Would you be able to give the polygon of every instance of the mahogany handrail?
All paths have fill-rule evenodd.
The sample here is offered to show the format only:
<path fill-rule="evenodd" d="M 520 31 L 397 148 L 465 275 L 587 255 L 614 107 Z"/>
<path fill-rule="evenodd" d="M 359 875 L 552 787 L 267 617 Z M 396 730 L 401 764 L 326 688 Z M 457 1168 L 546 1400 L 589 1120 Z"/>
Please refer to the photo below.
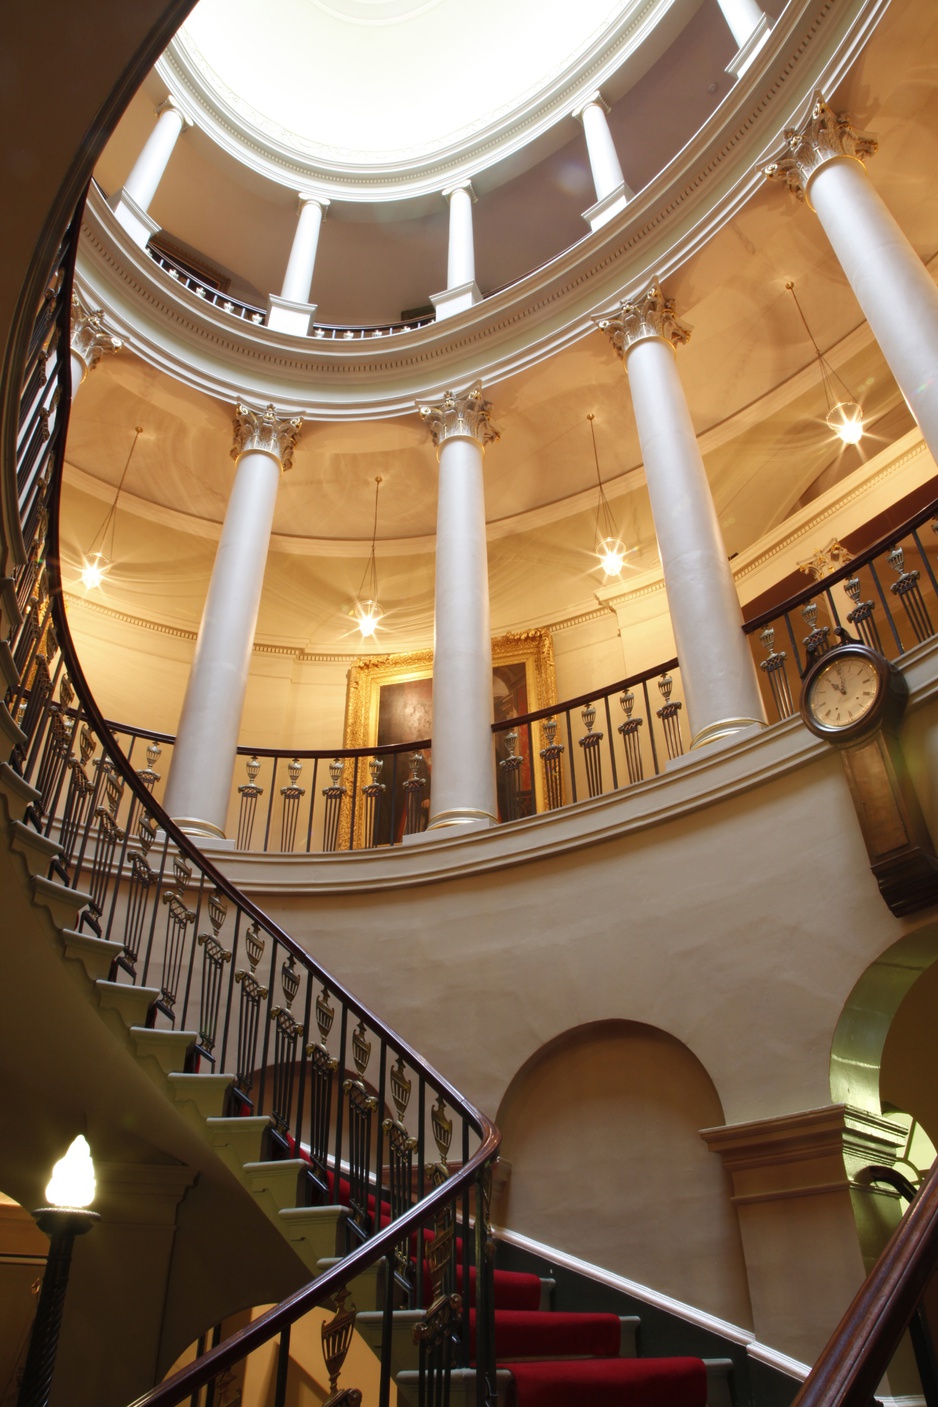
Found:
<path fill-rule="evenodd" d="M 900 540 L 910 535 L 926 521 L 938 516 L 938 498 L 863 551 L 819 581 L 815 581 L 777 605 L 770 608 L 744 624 L 742 628 L 745 634 L 752 634 L 786 614 L 791 612 L 810 601 L 824 591 L 856 574 L 858 570 L 880 555 Z"/>
<path fill-rule="evenodd" d="M 834 1332 L 795 1399 L 791 1407 L 869 1407 L 877 1387 L 914 1312 L 938 1260 L 938 1160 Z"/>

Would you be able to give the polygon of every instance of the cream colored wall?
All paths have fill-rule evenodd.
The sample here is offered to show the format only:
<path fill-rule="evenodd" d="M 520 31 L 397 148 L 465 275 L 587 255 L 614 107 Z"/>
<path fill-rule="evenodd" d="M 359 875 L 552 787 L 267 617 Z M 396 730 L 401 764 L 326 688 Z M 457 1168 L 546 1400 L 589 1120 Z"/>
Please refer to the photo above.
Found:
<path fill-rule="evenodd" d="M 593 818 L 585 811 L 578 844 L 575 823 L 560 813 L 522 823 L 543 845 L 527 862 L 473 866 L 473 856 L 497 852 L 497 838 L 468 843 L 457 874 L 420 887 L 395 887 L 395 868 L 409 863 L 404 855 L 329 861 L 329 883 L 320 887 L 309 861 L 255 862 L 231 857 L 229 871 L 279 922 L 488 1112 L 503 1106 L 520 1071 L 569 1030 L 611 1021 L 641 1023 L 686 1048 L 707 1074 L 727 1123 L 754 1122 L 747 1138 L 766 1171 L 756 1191 L 747 1192 L 747 1269 L 761 1277 L 754 1328 L 759 1339 L 805 1363 L 816 1356 L 863 1272 L 843 1158 L 845 1138 L 880 1156 L 889 1126 L 855 1136 L 824 1114 L 820 1133 L 810 1112 L 831 1105 L 830 1049 L 839 1018 L 861 973 L 916 922 L 891 916 L 873 880 L 839 759 L 793 720 L 740 748 L 696 760 L 661 780 L 608 801 Z M 680 1224 L 689 1253 L 656 1270 L 648 1253 L 648 1283 L 693 1303 L 701 1298 L 699 1242 L 690 1229 L 693 1219 L 727 1223 L 729 1194 L 716 1174 L 704 1214 L 694 1160 L 674 1166 L 673 1211 L 665 1213 L 656 1185 L 623 1176 L 614 1200 L 595 1199 L 588 1234 L 579 1211 L 584 1176 L 571 1155 L 532 1157 L 528 1149 L 512 1177 L 510 1204 L 549 1243 L 588 1260 L 603 1243 L 616 1258 L 627 1256 L 628 1227 L 647 1223 L 666 1239 L 685 1202 L 696 1211 Z M 602 1185 L 612 1185 L 617 1157 L 601 1108 L 584 1087 L 578 1107 L 570 1089 L 563 1092 L 578 1149 L 600 1149 Z M 708 1255 L 709 1303 L 730 1304 L 737 1293 L 731 1275 Z M 917 709 L 916 726 L 932 740 L 938 733 L 938 703 Z M 657 824 L 632 829 L 629 821 L 652 796 L 658 798 Z M 798 1132 L 781 1139 L 771 1126 L 783 1116 L 794 1116 Z M 724 792 L 724 783 L 744 771 L 752 782 Z M 793 1168 L 785 1139 L 799 1149 Z M 657 1118 L 651 1097 L 647 1124 Z"/>
<path fill-rule="evenodd" d="M 655 1286 L 735 1324 L 751 1327 L 751 1309 L 739 1230 L 723 1170 L 699 1137 L 699 1128 L 724 1123 L 719 1098 L 705 1070 L 688 1049 L 665 1033 L 642 1023 L 612 1021 L 570 1030 L 542 1050 L 513 1079 L 495 1116 L 503 1136 L 502 1153 L 512 1170 L 500 1216 L 515 1231 L 552 1245 L 560 1225 L 584 1258 L 628 1278 Z M 625 1204 L 641 1193 L 642 1213 L 636 1216 Z"/>

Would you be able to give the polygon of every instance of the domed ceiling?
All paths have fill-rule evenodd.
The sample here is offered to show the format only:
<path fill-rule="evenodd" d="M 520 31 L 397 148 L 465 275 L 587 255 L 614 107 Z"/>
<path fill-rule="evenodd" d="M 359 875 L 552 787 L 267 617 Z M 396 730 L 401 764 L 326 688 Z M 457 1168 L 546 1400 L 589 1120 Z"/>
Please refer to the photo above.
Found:
<path fill-rule="evenodd" d="M 667 283 L 694 335 L 677 359 L 730 555 L 744 550 L 805 502 L 910 428 L 911 419 L 813 214 L 776 188 L 761 188 Z M 485 456 L 493 630 L 548 625 L 600 607 L 595 593 L 604 581 L 592 555 L 597 490 L 586 414 L 594 413 L 602 476 L 622 532 L 635 547 L 631 571 L 655 565 L 656 547 L 625 374 L 601 334 L 592 333 L 543 362 L 486 387 L 502 438 Z M 77 396 L 69 433 L 64 545 L 66 588 L 81 601 L 80 559 L 114 496 L 137 423 L 145 426 L 120 499 L 117 530 L 121 559 L 97 601 L 137 622 L 187 631 L 196 630 L 231 481 L 231 399 L 209 397 L 127 352 L 103 360 Z M 293 466 L 281 483 L 258 638 L 351 655 L 363 649 L 345 614 L 368 560 L 376 474 L 382 475 L 377 565 L 388 627 L 371 649 L 404 651 L 431 643 L 436 457 L 417 414 L 355 423 L 306 421 Z M 935 75 L 908 58 L 937 52 L 938 14 L 921 0 L 894 0 L 844 84 L 830 99 L 881 138 L 869 175 L 926 262 L 938 254 L 938 186 L 927 180 L 938 124 Z M 297 217 L 288 188 L 251 172 L 197 129 L 183 136 L 151 211 L 167 234 L 267 291 L 279 287 Z M 212 56 L 222 75 L 243 69 L 244 86 L 284 124 L 298 126 L 318 71 L 314 33 L 358 34 L 366 53 L 387 53 L 419 22 L 432 30 L 451 11 L 449 0 L 281 0 L 260 12 L 235 0 L 240 18 Z M 374 317 L 382 287 L 394 285 L 394 299 L 443 285 L 446 212 L 412 222 L 349 223 L 341 201 L 323 227 L 321 302 L 352 318 L 363 300 Z M 703 0 L 665 53 L 614 106 L 609 119 L 629 178 L 647 154 L 630 123 L 658 107 L 674 141 L 708 114 L 730 87 L 723 68 L 734 48 L 715 0 Z M 567 144 L 478 201 L 478 251 L 483 272 L 490 253 L 508 250 L 520 273 L 545 252 L 587 235 L 578 212 L 592 201 L 589 189 L 572 196 L 557 183 L 558 170 L 587 169 L 579 125 L 570 120 Z M 784 285 L 793 279 L 818 341 L 868 411 L 874 432 L 857 447 L 835 445 L 823 423 L 824 399 L 811 346 Z M 117 191 L 147 136 L 166 83 L 155 73 L 132 104 L 97 168 L 103 190 Z M 435 85 L 453 65 L 480 78 L 505 26 L 473 6 L 471 29 L 463 22 L 431 67 Z M 280 39 L 266 58 L 256 35 L 293 8 L 303 16 L 302 42 Z M 611 10 L 595 1 L 577 8 L 577 44 L 589 47 Z M 218 0 L 203 0 L 189 25 L 209 53 Z M 549 48 L 540 46 L 506 105 L 550 70 Z M 430 89 L 389 63 L 379 91 Z M 277 107 L 278 77 L 286 73 L 297 90 Z M 436 129 L 445 141 L 458 127 L 449 108 Z M 388 151 L 400 151 L 402 128 L 386 127 Z M 349 90 L 365 108 L 363 67 Z M 439 249 L 440 277 L 427 272 L 430 247 Z M 458 123 L 471 123 L 468 82 Z M 688 106 L 675 115 L 675 97 L 683 90 Z"/>

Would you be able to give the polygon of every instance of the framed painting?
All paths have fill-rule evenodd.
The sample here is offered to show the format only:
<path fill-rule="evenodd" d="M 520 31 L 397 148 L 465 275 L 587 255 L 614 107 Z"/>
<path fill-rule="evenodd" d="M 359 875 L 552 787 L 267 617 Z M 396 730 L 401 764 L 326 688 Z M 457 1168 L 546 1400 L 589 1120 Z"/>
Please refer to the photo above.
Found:
<path fill-rule="evenodd" d="M 365 748 L 424 741 L 432 736 L 432 685 L 433 651 L 425 650 L 411 653 L 362 658 L 349 670 L 344 737 L 345 748 Z M 493 718 L 498 722 L 544 708 L 557 702 L 552 642 L 548 631 L 532 630 L 504 635 L 493 640 Z M 403 833 L 406 807 L 403 786 L 409 775 L 408 754 L 404 753 L 390 775 L 382 775 L 389 791 L 382 821 L 376 829 L 377 844 L 398 841 Z M 531 798 L 532 811 L 543 793 L 542 767 L 532 767 L 526 730 L 522 730 L 517 751 L 522 756 L 521 787 Z M 508 756 L 503 734 L 497 736 L 497 757 Z M 424 754 L 423 775 L 430 773 L 433 761 Z M 429 794 L 423 808 L 423 827 L 429 815 Z M 499 814 L 505 814 L 504 798 L 499 795 Z M 355 846 L 363 844 L 363 836 L 355 834 Z M 502 773 L 497 773 L 501 793 Z"/>

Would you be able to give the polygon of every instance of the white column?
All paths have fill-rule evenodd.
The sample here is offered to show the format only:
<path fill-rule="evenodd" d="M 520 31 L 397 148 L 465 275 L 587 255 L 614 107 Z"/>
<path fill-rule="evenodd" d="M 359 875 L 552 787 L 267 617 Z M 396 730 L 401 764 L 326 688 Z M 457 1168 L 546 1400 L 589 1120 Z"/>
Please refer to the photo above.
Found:
<path fill-rule="evenodd" d="M 240 725 L 278 486 L 282 471 L 289 468 L 302 421 L 278 417 L 272 406 L 259 413 L 238 403 L 234 423 L 235 441 L 231 452 L 237 467 L 203 612 L 179 724 L 164 802 L 165 809 L 186 830 L 203 836 L 224 837 Z"/>
<path fill-rule="evenodd" d="M 855 131 L 847 115 L 837 116 L 818 94 L 809 121 L 801 132 L 786 132 L 787 150 L 765 170 L 768 177 L 785 181 L 794 194 L 815 210 L 874 335 L 934 458 L 938 458 L 938 288 L 869 180 L 862 159 L 876 153 L 876 138 Z"/>
<path fill-rule="evenodd" d="M 623 209 L 634 194 L 625 182 L 621 167 L 606 117 L 610 107 L 597 91 L 573 114 L 583 125 L 597 201 L 582 216 L 594 231 L 600 228 Z"/>
<path fill-rule="evenodd" d="M 430 295 L 439 321 L 481 301 L 482 296 L 475 279 L 474 244 L 472 206 L 476 197 L 470 182 L 443 191 L 443 196 L 448 201 L 450 209 L 447 278 L 447 287 L 443 292 Z"/>
<path fill-rule="evenodd" d="M 494 756 L 491 728 L 493 720 L 492 663 L 489 610 L 485 507 L 483 488 L 483 458 L 486 444 L 499 438 L 489 421 L 490 404 L 484 400 L 479 383 L 462 396 L 447 392 L 440 404 L 419 406 L 420 415 L 430 427 L 439 458 L 433 687 L 431 810 L 428 831 L 449 834 L 490 826 L 497 820 Z"/>
<path fill-rule="evenodd" d="M 330 203 L 326 198 L 299 193 L 299 218 L 280 295 L 269 295 L 267 327 L 301 336 L 307 335 L 317 307 L 309 301 L 322 223 Z"/>
<path fill-rule="evenodd" d="M 95 367 L 104 354 L 121 350 L 123 342 L 111 334 L 105 326 L 103 310 L 89 308 L 78 289 L 74 288 L 72 292 L 70 350 L 71 390 L 73 400 L 85 378 Z"/>
<path fill-rule="evenodd" d="M 615 316 L 598 321 L 626 365 L 641 448 L 694 749 L 765 725 L 765 715 L 749 644 L 742 632 L 741 612 L 705 470 L 676 366 L 674 345 L 686 343 L 691 332 L 674 317 L 673 304 L 654 283 L 637 300 L 623 303 Z"/>
<path fill-rule="evenodd" d="M 769 21 L 756 0 L 717 0 L 739 50 L 725 71 L 737 78 L 741 77 L 768 38 L 770 30 Z"/>
<path fill-rule="evenodd" d="M 169 96 L 157 110 L 158 121 L 122 188 L 111 200 L 116 217 L 138 244 L 143 247 L 160 226 L 148 216 L 149 207 L 164 174 L 179 136 L 191 123 L 177 107 L 173 98 Z"/>

